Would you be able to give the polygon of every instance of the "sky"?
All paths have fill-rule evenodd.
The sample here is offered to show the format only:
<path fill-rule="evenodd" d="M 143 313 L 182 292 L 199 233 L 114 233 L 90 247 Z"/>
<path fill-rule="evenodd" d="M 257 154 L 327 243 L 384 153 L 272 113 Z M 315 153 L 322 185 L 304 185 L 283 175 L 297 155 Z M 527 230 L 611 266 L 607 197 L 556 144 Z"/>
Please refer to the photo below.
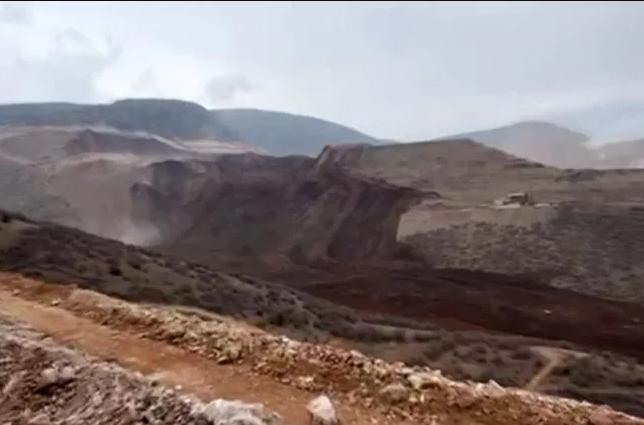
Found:
<path fill-rule="evenodd" d="M 644 99 L 644 56 L 639 45 L 644 38 L 644 3 L 615 1 L 531 2 L 477 1 L 473 2 L 373 1 L 272 2 L 268 1 L 140 1 L 41 1 L 9 2 L 0 2 L 0 103 L 39 101 L 108 102 L 125 97 L 167 97 L 198 102 L 209 108 L 252 107 L 311 115 L 344 124 L 378 137 L 402 140 L 417 140 L 498 125 L 546 114 L 566 114 L 605 102 L 616 102 L 626 99 Z"/>

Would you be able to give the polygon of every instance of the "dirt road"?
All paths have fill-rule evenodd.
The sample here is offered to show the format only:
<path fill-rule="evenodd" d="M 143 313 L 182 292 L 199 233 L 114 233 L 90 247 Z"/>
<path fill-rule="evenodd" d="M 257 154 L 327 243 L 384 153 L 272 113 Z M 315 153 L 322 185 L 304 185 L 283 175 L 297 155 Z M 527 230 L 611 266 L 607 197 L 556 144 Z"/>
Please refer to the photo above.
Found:
<path fill-rule="evenodd" d="M 573 356 L 579 358 L 587 356 L 586 353 L 570 350 L 550 347 L 536 346 L 531 349 L 546 358 L 548 361 L 532 378 L 527 385 L 523 388 L 530 391 L 539 391 L 542 383 L 550 376 L 554 369 L 562 363 L 566 358 Z"/>
<path fill-rule="evenodd" d="M 238 399 L 249 402 L 260 402 L 283 416 L 290 424 L 306 424 L 305 405 L 314 395 L 289 386 L 282 385 L 269 378 L 254 375 L 244 366 L 228 366 L 220 365 L 196 355 L 162 343 L 141 338 L 133 334 L 121 331 L 117 332 L 109 328 L 76 316 L 69 312 L 52 306 L 45 306 L 20 298 L 0 289 L 0 304 L 3 314 L 17 320 L 27 322 L 35 329 L 49 335 L 59 342 L 81 349 L 103 360 L 111 360 L 131 370 L 139 371 L 147 375 L 152 374 L 167 386 L 181 386 L 182 391 L 196 395 L 205 400 L 216 398 Z M 343 405 L 338 406 L 343 423 L 360 425 L 373 424 L 412 424 L 412 422 L 401 422 L 364 409 Z"/>

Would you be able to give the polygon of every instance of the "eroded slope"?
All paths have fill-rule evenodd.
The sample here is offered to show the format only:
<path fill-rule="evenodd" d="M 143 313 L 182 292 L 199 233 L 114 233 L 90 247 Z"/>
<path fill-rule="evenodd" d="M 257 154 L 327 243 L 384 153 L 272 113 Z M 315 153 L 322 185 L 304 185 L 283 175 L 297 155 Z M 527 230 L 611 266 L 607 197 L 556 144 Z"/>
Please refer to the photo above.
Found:
<path fill-rule="evenodd" d="M 471 141 L 454 140 L 378 147 L 353 147 L 337 161 L 341 167 L 363 174 L 380 177 L 390 182 L 439 192 L 442 197 L 417 204 L 403 215 L 398 232 L 399 238 L 411 244 L 414 252 L 436 267 L 464 268 L 517 275 L 529 273 L 538 280 L 596 295 L 630 301 L 642 301 L 642 289 L 639 283 L 644 276 L 640 266 L 644 258 L 644 242 L 640 240 L 641 215 L 639 211 L 644 203 L 644 170 L 634 169 L 615 170 L 559 169 L 523 160 Z M 528 192 L 537 204 L 528 206 L 512 205 L 500 206 L 495 202 L 514 192 Z"/>
<path fill-rule="evenodd" d="M 188 255 L 203 261 L 221 261 L 224 250 L 239 257 L 258 257 L 302 261 L 327 257 L 348 259 L 389 257 L 393 254 L 399 217 L 411 205 L 422 198 L 424 194 L 411 188 L 400 187 L 375 179 L 349 173 L 338 168 L 326 150 L 317 160 L 301 157 L 274 158 L 248 155 L 223 157 L 210 162 L 186 162 L 170 161 L 151 165 L 148 170 L 149 177 L 132 188 L 135 223 L 150 223 L 160 229 L 164 238 L 162 245 L 173 252 L 189 251 Z"/>
<path fill-rule="evenodd" d="M 51 220 L 76 227 L 103 236 L 138 243 L 150 243 L 155 237 L 147 228 L 134 228 L 130 219 L 130 206 L 129 188 L 140 175 L 140 171 L 155 161 L 178 160 L 197 158 L 209 159 L 224 153 L 237 153 L 254 150 L 253 146 L 230 143 L 223 143 L 205 138 L 185 143 L 142 132 L 129 132 L 103 126 L 72 126 L 64 127 L 42 126 L 2 126 L 0 130 L 0 171 L 3 175 L 0 197 L 1 207 L 31 214 L 37 218 Z"/>
<path fill-rule="evenodd" d="M 569 200 L 582 200 L 598 202 L 644 202 L 642 192 L 644 169 L 611 169 L 603 170 L 581 169 L 559 169 L 515 156 L 470 140 L 461 139 L 377 146 L 358 146 L 344 149 L 344 153 L 335 161 L 343 168 L 365 175 L 380 178 L 397 185 L 413 187 L 425 191 L 435 190 L 442 195 L 441 204 L 453 206 L 466 207 L 492 204 L 494 200 L 513 192 L 530 191 L 539 203 Z"/>

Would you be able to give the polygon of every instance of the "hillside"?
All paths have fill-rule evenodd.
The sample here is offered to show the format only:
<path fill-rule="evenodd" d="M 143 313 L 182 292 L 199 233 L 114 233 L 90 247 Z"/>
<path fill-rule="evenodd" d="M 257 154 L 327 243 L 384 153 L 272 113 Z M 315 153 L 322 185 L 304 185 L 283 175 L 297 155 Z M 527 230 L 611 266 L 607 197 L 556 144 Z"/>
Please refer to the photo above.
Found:
<path fill-rule="evenodd" d="M 0 105 L 0 125 L 42 126 L 46 125 L 53 126 L 104 125 L 126 131 L 142 131 L 169 138 L 195 138 L 205 136 L 211 136 L 221 141 L 235 141 L 236 137 L 230 130 L 215 122 L 215 118 L 203 107 L 194 103 L 169 99 L 125 99 L 109 104 L 83 105 L 79 104 L 57 103 L 11 104 Z"/>
<path fill-rule="evenodd" d="M 0 126 L 105 126 L 124 131 L 139 131 L 170 139 L 196 143 L 204 139 L 214 139 L 219 142 L 242 142 L 278 155 L 299 154 L 314 155 L 327 143 L 379 143 L 376 139 L 344 126 L 316 118 L 286 113 L 249 109 L 225 109 L 210 111 L 195 103 L 170 99 L 125 99 L 108 104 L 35 103 L 31 104 L 10 104 L 0 105 Z"/>
<path fill-rule="evenodd" d="M 640 168 L 644 168 L 644 139 L 640 138 L 633 140 L 626 140 L 619 142 L 608 143 L 595 147 L 594 149 L 600 159 L 600 163 L 602 167 L 607 168 L 627 167 Z"/>
<path fill-rule="evenodd" d="M 592 167 L 596 165 L 598 158 L 593 151 L 586 146 L 590 136 L 569 129 L 546 122 L 533 121 L 529 122 L 521 122 L 507 126 L 472 132 L 447 137 L 444 139 L 469 139 L 523 158 L 553 166 L 566 167 Z"/>
<path fill-rule="evenodd" d="M 563 199 L 591 195 L 609 200 L 610 196 L 638 195 L 636 173 L 583 172 L 573 173 L 532 163 L 470 141 L 443 142 L 367 147 L 363 145 L 326 148 L 316 159 L 296 156 L 276 158 L 251 153 L 200 158 L 163 158 L 149 150 L 138 151 L 133 162 L 108 160 L 106 151 L 123 149 L 122 142 L 93 135 L 80 144 L 82 151 L 57 161 L 47 161 L 53 189 L 83 214 L 83 227 L 92 222 L 110 237 L 148 245 L 152 252 L 97 238 L 78 231 L 11 218 L 3 227 L 5 252 L 0 263 L 2 269 L 52 282 L 63 282 L 139 302 L 175 304 L 233 316 L 300 339 L 339 341 L 381 357 L 440 368 L 449 377 L 477 380 L 495 379 L 506 385 L 527 386 L 548 360 L 533 347 L 569 348 L 585 353 L 606 350 L 629 357 L 619 360 L 597 353 L 589 357 L 605 377 L 596 385 L 576 372 L 568 379 L 563 371 L 543 380 L 538 390 L 612 403 L 639 415 L 639 381 L 625 380 L 627 366 L 644 357 L 644 334 L 634 320 L 644 320 L 644 314 L 639 306 L 611 302 L 544 285 L 544 275 L 516 276 L 431 268 L 408 246 L 395 243 L 399 227 L 416 232 L 423 230 L 427 209 L 490 206 L 496 197 L 531 184 L 541 197 Z M 119 234 L 113 217 L 130 218 L 129 227 Z M 398 224 L 415 215 L 417 228 Z M 588 370 L 587 362 L 570 365 L 572 371 Z M 435 227 L 441 221 L 428 219 Z M 398 341 L 394 352 L 390 342 Z"/>
<path fill-rule="evenodd" d="M 641 168 L 644 163 L 644 140 L 640 138 L 644 133 L 638 130 L 639 126 L 635 118 L 641 114 L 641 104 L 631 107 L 624 105 L 625 122 L 620 123 L 627 128 L 623 131 L 612 129 L 611 124 L 620 119 L 612 116 L 618 112 L 609 107 L 609 111 L 598 110 L 589 112 L 588 116 L 580 112 L 578 120 L 584 124 L 579 126 L 575 117 L 560 117 L 556 122 L 570 123 L 571 127 L 567 127 L 543 121 L 521 122 L 506 126 L 460 134 L 443 138 L 449 140 L 468 139 L 505 152 L 537 162 L 565 168 Z M 570 128 L 587 128 L 592 130 L 585 134 Z M 599 116 L 597 123 L 591 119 L 595 113 Z M 606 118 L 605 113 L 612 117 L 612 121 Z"/>
<path fill-rule="evenodd" d="M 35 218 L 55 221 L 68 224 L 73 224 L 77 222 L 79 217 L 73 206 L 65 199 L 51 192 L 47 175 L 40 168 L 5 158 L 0 155 L 0 205 L 4 208 L 16 211 L 29 211 Z"/>
<path fill-rule="evenodd" d="M 281 112 L 252 109 L 218 109 L 212 111 L 217 120 L 232 130 L 243 141 L 262 147 L 272 154 L 277 155 L 316 155 L 326 144 L 381 144 L 379 140 L 351 128 L 328 121 L 312 117 Z"/>
<path fill-rule="evenodd" d="M 470 220 L 454 221 L 424 232 L 415 233 L 403 239 L 437 267 L 454 267 L 514 274 L 533 273 L 542 276 L 543 280 L 555 286 L 569 288 L 588 294 L 633 302 L 644 303 L 644 289 L 641 284 L 644 272 L 641 266 L 644 255 L 644 240 L 642 236 L 644 218 L 642 206 L 614 206 L 585 202 L 570 203 L 566 202 L 549 208 L 541 213 L 533 211 L 513 211 L 513 219 L 502 220 L 502 213 L 474 216 L 470 214 Z"/>
<path fill-rule="evenodd" d="M 128 191 L 138 173 L 152 162 L 170 159 L 212 158 L 224 154 L 262 151 L 251 146 L 233 142 L 218 142 L 212 139 L 203 139 L 186 143 L 144 133 L 120 130 L 103 126 L 2 126 L 0 130 L 0 172 L 3 178 L 0 184 L 0 207 L 12 210 L 29 212 L 35 218 L 57 221 L 108 237 L 124 238 L 135 231 L 129 223 L 130 205 Z M 131 235 L 128 240 L 138 240 Z"/>
<path fill-rule="evenodd" d="M 242 362 L 258 365 L 257 353 L 288 353 L 273 344 L 284 344 L 281 337 L 243 339 L 238 330 L 231 338 L 222 333 L 231 325 L 216 325 L 220 320 L 213 313 L 225 314 L 298 339 L 337 341 L 391 360 L 403 360 L 420 366 L 431 365 L 456 379 L 497 380 L 505 385 L 536 387 L 535 377 L 548 363 L 538 347 L 561 347 L 561 338 L 581 343 L 565 346 L 582 354 L 578 362 L 568 357 L 568 370 L 540 376 L 544 392 L 567 392 L 581 398 L 592 398 L 637 414 L 644 414 L 638 403 L 644 369 L 634 358 L 596 353 L 592 347 L 608 348 L 644 358 L 644 335 L 638 327 L 623 328 L 634 317 L 644 319 L 644 310 L 631 306 L 594 299 L 497 276 L 452 271 L 388 269 L 386 264 L 366 266 L 319 270 L 317 275 L 339 273 L 342 279 L 351 276 L 400 282 L 394 287 L 353 284 L 347 302 L 363 309 L 343 307 L 304 293 L 335 294 L 332 282 L 288 283 L 300 286 L 300 290 L 239 274 L 224 273 L 187 261 L 161 255 L 61 227 L 4 214 L 0 224 L 0 298 L 5 313 L 25 318 L 27 305 L 20 306 L 15 296 L 47 306 L 68 310 L 81 318 L 113 328 L 111 332 L 92 330 L 92 350 L 99 349 L 96 338 L 103 333 L 110 336 L 104 341 L 114 341 L 116 330 L 122 339 L 127 332 L 180 347 L 191 347 L 192 353 L 205 353 L 219 363 Z M 296 386 L 324 391 L 326 382 L 336 386 L 336 396 L 359 390 L 359 382 L 367 382 L 366 390 L 351 397 L 378 398 L 388 410 L 382 374 L 373 384 L 368 369 L 344 370 L 344 363 L 320 345 L 301 345 L 305 358 L 325 359 L 321 370 L 326 371 L 311 381 L 297 378 L 318 373 L 299 360 L 282 370 L 283 361 L 255 370 Z M 426 400 L 434 411 L 440 404 L 445 415 L 461 415 L 489 425 L 517 419 L 506 410 L 470 409 L 431 397 Z M 556 340 L 520 337 L 480 331 L 481 326 L 503 326 L 510 324 L 532 323 L 521 331 L 549 336 Z M 399 302 L 410 307 L 402 312 L 420 318 L 423 322 L 368 312 L 387 310 Z M 160 306 L 145 310 L 90 293 L 95 291 L 138 303 Z M 462 327 L 476 327 L 477 332 L 434 330 L 432 322 L 454 327 L 457 315 Z M 64 323 L 53 317 L 38 321 L 52 333 Z M 362 288 L 373 296 L 379 294 L 385 304 L 364 305 L 367 292 L 359 293 Z M 397 406 L 411 411 L 410 419 L 421 413 L 412 401 Z M 432 286 L 437 289 L 430 294 L 411 290 L 416 280 L 418 288 Z M 74 326 L 76 338 L 91 325 L 85 322 Z M 587 378 L 582 372 L 590 370 L 602 379 Z M 392 353 L 390 341 L 397 341 L 398 354 Z M 432 385 L 440 398 L 444 387 Z M 392 374 L 393 383 L 405 369 Z M 547 318 L 542 314 L 545 308 L 553 311 Z"/>
<path fill-rule="evenodd" d="M 316 160 L 304 157 L 229 156 L 208 162 L 184 162 L 170 161 L 153 164 L 147 170 L 151 177 L 133 186 L 131 191 L 134 208 L 133 223 L 151 224 L 161 231 L 164 247 L 174 253 L 199 259 L 208 263 L 225 261 L 226 257 L 253 258 L 288 262 L 290 256 L 297 256 L 301 260 L 331 258 L 350 259 L 388 257 L 394 252 L 398 217 L 410 205 L 424 197 L 421 192 L 346 173 L 338 169 L 324 153 Z"/>
<path fill-rule="evenodd" d="M 32 133 L 7 134 L 0 141 L 0 153 L 22 172 L 32 166 L 45 183 L 37 196 L 41 203 L 45 195 L 67 202 L 76 218 L 72 225 L 94 234 L 146 246 L 146 250 L 62 227 L 5 214 L 0 230 L 2 270 L 50 282 L 70 284 L 137 302 L 178 305 L 182 308 L 229 315 L 277 333 L 359 349 L 379 357 L 438 368 L 451 378 L 481 381 L 492 379 L 507 385 L 605 403 L 643 416 L 641 362 L 644 358 L 644 309 L 631 301 L 638 296 L 634 283 L 643 276 L 634 265 L 641 263 L 637 250 L 624 255 L 625 244 L 637 248 L 637 232 L 627 235 L 636 207 L 642 203 L 642 178 L 640 170 L 570 170 L 541 165 L 467 139 L 406 144 L 326 146 L 316 159 L 305 156 L 273 157 L 252 152 L 233 154 L 210 154 L 190 148 L 185 140 L 93 127 L 39 128 Z M 510 192 L 531 191 L 538 204 L 529 206 L 496 203 Z M 545 238 L 514 229 L 537 223 L 553 226 Z M 498 223 L 482 232 L 458 227 L 477 220 Z M 593 216 L 591 205 L 607 203 L 605 212 Z M 428 240 L 443 248 L 437 254 L 423 244 Z M 16 185 L 14 194 L 28 198 L 30 192 Z M 497 253 L 505 268 L 490 268 Z M 499 254 L 509 246 L 518 256 Z M 606 253 L 599 262 L 596 247 Z M 533 263 L 518 255 L 534 255 Z M 582 288 L 578 279 L 593 283 Z"/>
<path fill-rule="evenodd" d="M 198 318 L 169 310 L 131 305 L 94 293 L 59 287 L 4 275 L 0 277 L 0 298 L 4 307 L 0 323 L 0 349 L 4 360 L 0 366 L 0 376 L 8 383 L 1 397 L 0 419 L 29 419 L 31 423 L 49 420 L 58 422 L 116 420 L 129 422 L 140 418 L 141 423 L 201 425 L 247 423 L 270 425 L 306 422 L 304 407 L 312 392 L 331 393 L 342 424 L 359 425 L 374 423 L 408 425 L 424 423 L 499 425 L 521 424 L 620 425 L 642 424 L 642 420 L 615 412 L 608 408 L 502 388 L 494 382 L 474 385 L 450 381 L 434 370 L 388 363 L 367 357 L 358 352 L 311 344 L 303 344 L 281 337 L 275 337 L 219 317 Z M 242 399 L 245 403 L 225 401 L 222 397 Z M 14 324 L 17 320 L 26 321 L 30 326 Z M 219 398 L 206 405 L 202 400 Z"/>
<path fill-rule="evenodd" d="M 591 135 L 594 140 L 601 141 L 629 140 L 644 136 L 644 127 L 641 122 L 644 115 L 644 103 L 639 99 L 618 99 L 605 102 L 600 102 L 590 106 L 568 111 L 563 113 L 551 114 L 546 119 L 559 124 L 582 132 Z"/>
<path fill-rule="evenodd" d="M 520 159 L 484 145 L 465 140 L 452 140 L 410 144 L 351 148 L 337 161 L 341 167 L 359 174 L 383 179 L 389 183 L 415 188 L 422 192 L 439 194 L 433 199 L 429 197 L 408 209 L 399 220 L 398 237 L 411 245 L 412 250 L 437 267 L 453 267 L 514 274 L 537 273 L 542 281 L 591 294 L 624 300 L 644 302 L 644 295 L 638 283 L 644 276 L 638 265 L 644 260 L 644 243 L 638 239 L 641 216 L 644 171 L 638 169 L 626 170 L 563 170 Z M 538 204 L 531 206 L 510 205 L 503 207 L 495 204 L 509 193 L 529 191 Z"/>

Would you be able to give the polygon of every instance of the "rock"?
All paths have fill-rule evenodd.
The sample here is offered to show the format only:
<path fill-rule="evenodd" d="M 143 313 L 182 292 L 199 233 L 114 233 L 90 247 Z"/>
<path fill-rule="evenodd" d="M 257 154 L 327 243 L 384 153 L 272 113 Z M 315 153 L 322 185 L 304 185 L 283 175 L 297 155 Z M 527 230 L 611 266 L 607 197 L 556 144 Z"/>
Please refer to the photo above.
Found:
<path fill-rule="evenodd" d="M 490 380 L 486 385 L 486 391 L 490 396 L 497 397 L 503 396 L 506 392 L 505 388 L 503 387 L 495 381 L 494 380 Z"/>
<path fill-rule="evenodd" d="M 48 416 L 46 414 L 42 413 L 29 418 L 29 419 L 27 423 L 29 425 L 50 425 L 51 423 Z"/>
<path fill-rule="evenodd" d="M 335 407 L 329 397 L 325 395 L 320 395 L 309 402 L 306 408 L 309 414 L 309 425 L 337 425 L 339 422 Z"/>
<path fill-rule="evenodd" d="M 238 343 L 232 343 L 228 346 L 226 346 L 224 350 L 220 353 L 216 360 L 220 364 L 227 364 L 235 362 L 242 358 L 243 350 L 242 344 Z"/>
<path fill-rule="evenodd" d="M 11 395 L 15 388 L 19 385 L 26 374 L 25 370 L 12 375 L 2 390 L 2 395 L 6 397 Z"/>
<path fill-rule="evenodd" d="M 410 393 L 409 389 L 401 383 L 394 383 L 387 386 L 381 389 L 379 394 L 385 401 L 396 404 L 409 399 Z"/>
<path fill-rule="evenodd" d="M 298 388 L 300 388 L 308 390 L 312 389 L 314 385 L 315 379 L 313 376 L 300 376 L 295 379 L 295 383 Z"/>
<path fill-rule="evenodd" d="M 406 378 L 414 390 L 420 390 L 429 386 L 434 385 L 440 385 L 443 379 L 440 375 L 428 372 L 421 372 L 417 373 L 411 374 Z"/>
<path fill-rule="evenodd" d="M 616 421 L 610 410 L 604 407 L 598 407 L 597 409 L 593 410 L 588 419 L 588 425 L 611 425 L 616 423 Z"/>
<path fill-rule="evenodd" d="M 42 392 L 47 391 L 54 386 L 64 385 L 75 379 L 75 371 L 71 366 L 66 366 L 61 368 L 51 367 L 46 369 L 41 372 L 40 381 L 36 389 L 37 392 Z"/>
<path fill-rule="evenodd" d="M 242 402 L 238 400 L 215 399 L 206 406 L 201 413 L 211 422 L 215 424 L 242 425 L 261 425 L 278 424 L 282 422 L 281 418 L 276 414 L 271 412 L 267 412 L 262 404 L 251 404 Z"/>

